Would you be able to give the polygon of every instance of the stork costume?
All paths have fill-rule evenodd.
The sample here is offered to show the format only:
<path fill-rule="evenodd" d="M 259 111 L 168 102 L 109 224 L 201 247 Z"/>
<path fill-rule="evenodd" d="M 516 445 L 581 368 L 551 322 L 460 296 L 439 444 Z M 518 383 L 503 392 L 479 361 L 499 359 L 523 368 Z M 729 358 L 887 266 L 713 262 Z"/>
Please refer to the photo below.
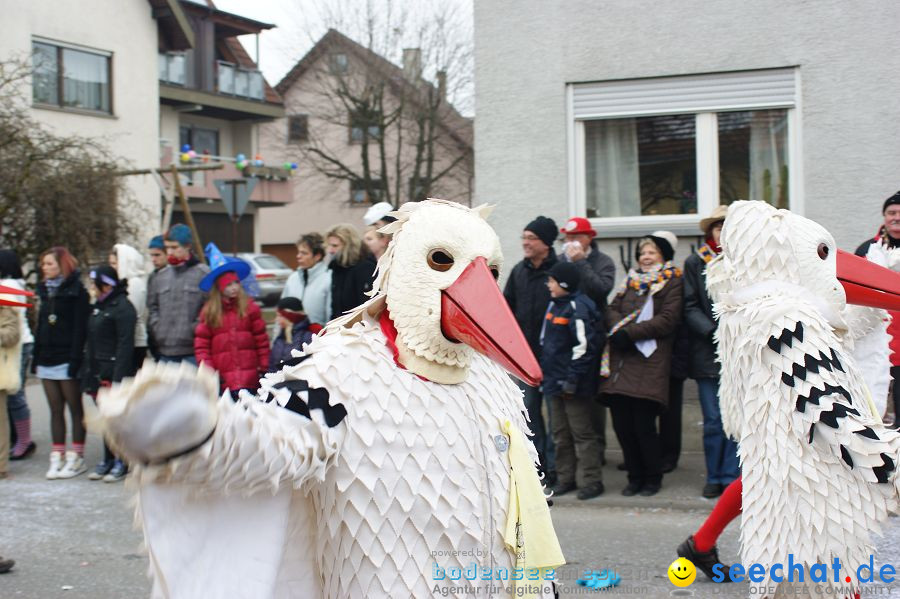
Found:
<path fill-rule="evenodd" d="M 776 210 L 763 202 L 736 202 L 730 207 L 722 233 L 722 254 L 708 265 L 707 284 L 719 318 L 718 349 L 722 365 L 721 406 L 725 431 L 738 439 L 743 476 L 742 560 L 744 564 L 787 564 L 790 553 L 795 564 L 830 564 L 838 557 L 842 566 L 841 582 L 872 555 L 870 535 L 897 505 L 897 464 L 900 459 L 900 435 L 882 426 L 861 375 L 845 344 L 852 343 L 843 314 L 846 300 L 884 308 L 896 305 L 899 276 L 860 258 L 837 251 L 833 237 L 820 225 L 784 210 Z M 877 291 L 888 288 L 895 296 Z M 838 588 L 835 596 L 847 595 Z"/>
<path fill-rule="evenodd" d="M 217 384 L 211 372 L 185 365 L 145 368 L 135 379 L 109 391 L 100 401 L 106 434 L 138 467 L 139 513 L 151 559 L 155 597 L 325 597 L 330 598 L 431 597 L 435 586 L 455 585 L 439 573 L 476 564 L 481 570 L 475 581 L 461 581 L 479 589 L 479 597 L 540 596 L 506 592 L 506 586 L 520 583 L 481 580 L 484 569 L 553 568 L 564 563 L 535 470 L 536 453 L 527 439 L 521 392 L 491 357 L 534 385 L 541 373 L 492 276 L 502 260 L 498 238 L 485 220 L 486 208 L 470 209 L 446 201 L 407 203 L 382 231 L 395 235 L 379 266 L 373 299 L 329 325 L 283 371 L 265 376 L 256 398 L 245 393 L 237 405 L 224 397 L 216 402 Z M 472 591 L 451 590 L 450 596 L 470 595 Z"/>

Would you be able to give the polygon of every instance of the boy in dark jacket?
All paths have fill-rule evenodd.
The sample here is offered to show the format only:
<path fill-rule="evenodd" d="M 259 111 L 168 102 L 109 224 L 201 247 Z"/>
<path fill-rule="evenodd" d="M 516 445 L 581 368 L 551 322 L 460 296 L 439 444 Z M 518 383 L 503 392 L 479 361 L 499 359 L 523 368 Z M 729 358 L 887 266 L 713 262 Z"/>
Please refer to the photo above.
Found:
<path fill-rule="evenodd" d="M 282 362 L 292 359 L 291 350 L 301 350 L 303 345 L 310 342 L 313 336 L 323 329 L 320 324 L 311 324 L 309 319 L 304 310 L 302 302 L 299 298 L 289 296 L 281 299 L 277 305 L 277 323 L 280 328 L 280 332 L 273 342 L 270 353 L 269 372 L 275 372 L 280 370 Z"/>
<path fill-rule="evenodd" d="M 599 315 L 594 302 L 578 291 L 580 276 L 576 265 L 566 262 L 558 262 L 549 269 L 547 284 L 551 297 L 542 328 L 540 361 L 543 374 L 543 394 L 550 407 L 553 439 L 556 446 L 556 467 L 558 482 L 553 488 L 554 495 L 562 495 L 575 489 L 578 479 L 578 499 L 585 500 L 601 495 L 603 490 L 599 440 L 593 426 L 591 402 L 597 390 L 598 374 L 598 350 L 595 335 Z"/>

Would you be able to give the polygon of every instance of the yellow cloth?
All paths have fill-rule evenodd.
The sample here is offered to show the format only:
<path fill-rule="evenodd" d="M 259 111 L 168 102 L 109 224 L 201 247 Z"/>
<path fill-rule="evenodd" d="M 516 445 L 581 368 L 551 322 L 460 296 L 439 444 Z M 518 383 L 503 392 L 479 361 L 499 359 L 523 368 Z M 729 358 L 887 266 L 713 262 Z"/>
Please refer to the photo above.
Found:
<path fill-rule="evenodd" d="M 533 462 L 525 448 L 525 439 L 521 432 L 513 427 L 509 420 L 501 421 L 502 430 L 509 436 L 509 456 L 511 468 L 510 491 L 507 520 L 504 537 L 505 544 L 516 554 L 515 567 L 523 569 L 540 569 L 539 581 L 545 581 L 548 570 L 557 568 L 565 562 L 553 525 L 544 493 Z M 529 583 L 527 575 L 515 582 L 516 587 L 540 586 L 533 581 Z M 520 595 L 516 592 L 515 597 L 533 597 L 533 594 Z"/>

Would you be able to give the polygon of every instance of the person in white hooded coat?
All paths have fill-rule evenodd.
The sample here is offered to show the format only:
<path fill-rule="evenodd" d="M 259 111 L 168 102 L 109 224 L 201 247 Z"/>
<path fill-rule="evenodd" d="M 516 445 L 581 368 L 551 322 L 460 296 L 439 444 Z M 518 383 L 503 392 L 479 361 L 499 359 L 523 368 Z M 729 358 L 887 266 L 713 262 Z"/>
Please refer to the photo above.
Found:
<path fill-rule="evenodd" d="M 109 257 L 109 263 L 116 269 L 120 280 L 127 280 L 127 297 L 136 310 L 138 316 L 134 335 L 135 351 L 133 363 L 135 369 L 139 368 L 147 353 L 148 344 L 147 323 L 148 318 L 147 301 L 147 282 L 148 276 L 145 269 L 145 258 L 138 250 L 126 244 L 120 243 L 114 245 Z"/>

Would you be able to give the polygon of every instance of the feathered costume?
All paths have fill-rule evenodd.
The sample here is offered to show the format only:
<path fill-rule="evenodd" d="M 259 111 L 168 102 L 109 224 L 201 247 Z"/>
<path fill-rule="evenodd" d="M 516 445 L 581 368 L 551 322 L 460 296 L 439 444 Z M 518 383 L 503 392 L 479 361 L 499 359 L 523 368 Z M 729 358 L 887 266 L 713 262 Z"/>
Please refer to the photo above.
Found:
<path fill-rule="evenodd" d="M 520 584 L 497 579 L 501 567 L 509 578 L 516 567 L 549 568 L 564 563 L 535 470 L 536 453 L 528 439 L 521 392 L 502 369 L 482 354 L 489 355 L 520 376 L 535 382 L 539 373 L 491 275 L 502 260 L 497 237 L 484 219 L 485 211 L 437 200 L 405 205 L 384 231 L 394 234 L 390 248 L 380 261 L 373 300 L 330 324 L 289 366 L 262 379 L 258 396 L 215 400 L 217 384 L 210 371 L 164 365 L 143 370 L 135 379 L 109 391 L 99 402 L 108 438 L 138 466 L 134 475 L 141 485 L 139 513 L 151 559 L 155 597 L 305 597 L 350 598 L 432 596 L 434 587 L 460 584 L 441 579 L 442 570 L 479 566 L 478 580 L 462 582 L 481 587 L 480 596 L 507 597 L 491 588 Z M 488 567 L 493 581 L 481 580 Z"/>

